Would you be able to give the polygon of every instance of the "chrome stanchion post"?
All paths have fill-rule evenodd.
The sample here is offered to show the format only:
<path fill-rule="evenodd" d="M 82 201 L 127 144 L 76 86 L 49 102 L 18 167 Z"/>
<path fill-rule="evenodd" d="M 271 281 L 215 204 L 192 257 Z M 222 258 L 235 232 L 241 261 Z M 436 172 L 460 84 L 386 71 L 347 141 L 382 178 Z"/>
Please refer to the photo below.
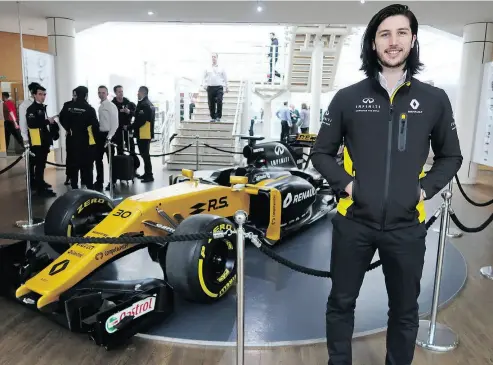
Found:
<path fill-rule="evenodd" d="M 26 178 L 27 198 L 28 220 L 20 220 L 16 222 L 16 226 L 25 229 L 34 227 L 43 224 L 44 220 L 40 218 L 34 218 L 32 211 L 32 194 L 31 187 L 30 164 L 30 156 L 36 156 L 30 151 L 30 147 L 28 144 L 24 146 L 26 151 L 23 153 L 25 162 Z"/>
<path fill-rule="evenodd" d="M 418 333 L 416 343 L 419 346 L 432 351 L 445 352 L 455 349 L 458 345 L 459 340 L 457 335 L 448 327 L 442 324 L 436 322 L 437 318 L 438 307 L 440 287 L 443 265 L 446 237 L 447 239 L 447 231 L 450 214 L 450 204 L 452 195 L 451 191 L 447 190 L 442 193 L 444 201 L 442 208 L 442 213 L 440 227 L 440 232 L 436 267 L 432 305 L 431 316 L 430 320 L 420 320 Z"/>
<path fill-rule="evenodd" d="M 108 157 L 109 165 L 109 174 L 110 194 L 110 199 L 112 200 L 121 199 L 119 198 L 115 198 L 114 195 L 113 173 L 113 169 L 112 162 L 113 158 L 112 151 L 112 146 L 116 146 L 117 145 L 111 142 L 112 141 L 107 141 L 107 142 L 106 146 L 108 150 L 107 151 L 109 158 Z"/>
<path fill-rule="evenodd" d="M 486 278 L 492 280 L 493 280 L 493 267 L 491 266 L 485 266 L 480 269 L 480 273 Z"/>
<path fill-rule="evenodd" d="M 462 232 L 450 226 L 450 217 L 449 215 L 447 226 L 448 227 L 447 232 L 447 237 L 452 238 L 458 238 L 462 236 L 463 234 Z M 448 186 L 448 190 L 451 192 L 453 192 L 453 179 L 449 182 Z M 439 227 L 435 227 L 433 230 L 436 232 L 440 232 L 440 228 Z"/>
<path fill-rule="evenodd" d="M 244 365 L 244 261 L 245 239 L 245 234 L 243 226 L 247 219 L 247 215 L 245 211 L 240 210 L 235 213 L 235 222 L 238 224 L 237 235 L 237 309 L 237 365 Z"/>
<path fill-rule="evenodd" d="M 196 142 L 196 171 L 200 170 L 199 169 L 199 135 L 197 135 L 195 136 Z"/>

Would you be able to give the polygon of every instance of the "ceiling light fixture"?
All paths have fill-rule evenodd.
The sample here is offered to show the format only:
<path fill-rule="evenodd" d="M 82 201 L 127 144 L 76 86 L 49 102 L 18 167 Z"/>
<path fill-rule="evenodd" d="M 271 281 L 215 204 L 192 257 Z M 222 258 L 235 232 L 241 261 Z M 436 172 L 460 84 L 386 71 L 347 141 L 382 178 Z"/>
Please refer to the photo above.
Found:
<path fill-rule="evenodd" d="M 257 8 L 258 13 L 259 12 L 262 12 L 263 8 L 262 10 L 262 6 L 259 5 Z"/>
<path fill-rule="evenodd" d="M 364 4 L 365 2 L 365 0 L 360 0 L 361 4 Z"/>
<path fill-rule="evenodd" d="M 148 13 L 149 17 L 150 16 L 154 15 L 154 12 L 150 11 Z"/>

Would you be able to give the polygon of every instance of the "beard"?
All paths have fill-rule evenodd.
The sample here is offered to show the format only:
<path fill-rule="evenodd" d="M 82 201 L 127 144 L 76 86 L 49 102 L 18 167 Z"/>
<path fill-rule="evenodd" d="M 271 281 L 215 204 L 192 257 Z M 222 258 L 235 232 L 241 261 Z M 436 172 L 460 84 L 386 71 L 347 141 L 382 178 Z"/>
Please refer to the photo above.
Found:
<path fill-rule="evenodd" d="M 401 68 L 405 65 L 410 53 L 411 48 L 406 50 L 401 48 L 397 48 L 395 49 L 387 49 L 383 51 L 377 51 L 377 55 L 379 63 L 384 67 L 392 69 L 393 68 Z M 389 57 L 389 54 L 386 52 L 395 51 L 400 51 L 396 57 Z"/>

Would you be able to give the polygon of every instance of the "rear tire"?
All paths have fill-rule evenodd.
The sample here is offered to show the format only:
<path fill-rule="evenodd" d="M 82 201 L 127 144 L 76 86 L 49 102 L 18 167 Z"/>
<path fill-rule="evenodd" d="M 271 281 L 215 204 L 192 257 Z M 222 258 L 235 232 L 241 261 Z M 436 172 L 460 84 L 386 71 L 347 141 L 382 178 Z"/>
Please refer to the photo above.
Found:
<path fill-rule="evenodd" d="M 111 199 L 102 193 L 90 190 L 71 190 L 55 200 L 49 209 L 45 219 L 44 230 L 46 235 L 71 237 L 81 237 L 88 233 L 92 227 L 100 222 L 105 218 L 104 214 L 112 211 L 115 206 Z M 66 251 L 70 246 L 69 244 L 49 242 L 47 244 L 60 254 Z M 80 222 L 84 221 L 87 223 L 78 225 L 76 223 L 78 219 Z"/>
<path fill-rule="evenodd" d="M 180 242 L 169 242 L 167 250 L 163 270 L 166 274 L 168 282 L 176 293 L 187 300 L 202 303 L 210 303 L 220 300 L 233 286 L 236 280 L 236 271 L 237 267 L 236 260 L 236 234 L 220 239 L 208 239 Z M 208 232 L 231 230 L 235 231 L 235 227 L 231 221 L 222 217 L 204 214 L 190 216 L 178 225 L 174 235 Z"/>

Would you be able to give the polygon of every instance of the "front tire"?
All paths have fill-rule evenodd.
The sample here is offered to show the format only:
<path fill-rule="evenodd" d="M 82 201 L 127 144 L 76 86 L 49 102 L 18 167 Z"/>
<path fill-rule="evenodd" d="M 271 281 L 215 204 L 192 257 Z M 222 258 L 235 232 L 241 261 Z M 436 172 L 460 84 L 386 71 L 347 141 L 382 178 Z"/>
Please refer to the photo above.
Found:
<path fill-rule="evenodd" d="M 233 286 L 236 280 L 236 271 L 237 267 L 236 260 L 236 234 L 220 239 L 205 239 L 181 242 L 170 242 L 166 254 L 164 268 L 168 282 L 177 294 L 190 301 L 202 303 L 208 303 L 220 300 Z M 176 229 L 174 235 L 231 230 L 235 231 L 235 226 L 227 218 L 205 214 L 188 216 Z"/>
<path fill-rule="evenodd" d="M 113 210 L 115 206 L 111 199 L 105 195 L 96 191 L 88 190 L 71 190 L 55 200 L 49 209 L 45 219 L 44 230 L 46 235 L 72 237 L 82 237 L 89 232 L 92 228 L 103 220 L 107 214 Z M 66 251 L 70 246 L 69 244 L 48 242 L 48 245 L 60 254 Z"/>

